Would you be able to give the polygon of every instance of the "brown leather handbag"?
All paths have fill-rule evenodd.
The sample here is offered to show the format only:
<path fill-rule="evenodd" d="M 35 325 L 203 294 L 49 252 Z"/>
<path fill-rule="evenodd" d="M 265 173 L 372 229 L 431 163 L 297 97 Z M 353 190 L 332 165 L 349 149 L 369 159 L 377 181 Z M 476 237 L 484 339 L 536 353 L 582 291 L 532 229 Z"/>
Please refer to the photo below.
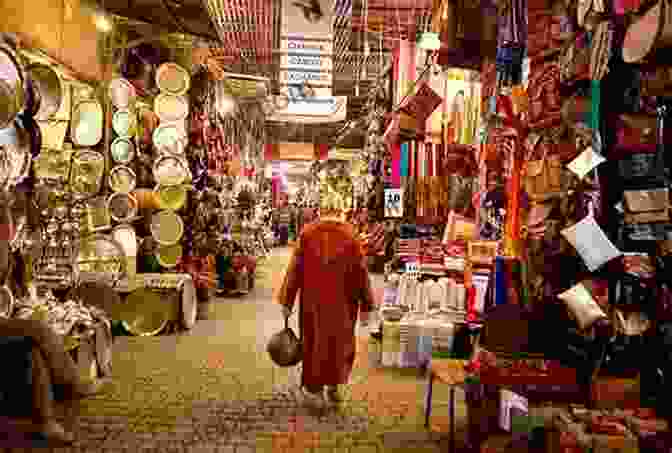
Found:
<path fill-rule="evenodd" d="M 555 155 L 548 155 L 549 146 L 545 146 L 542 158 L 538 160 L 531 160 L 526 162 L 523 183 L 524 189 L 532 201 L 542 201 L 552 197 L 555 194 L 562 192 L 562 178 L 563 168 L 561 159 Z"/>
<path fill-rule="evenodd" d="M 636 190 L 629 190 L 624 192 L 625 206 L 626 204 L 625 222 L 630 224 L 645 223 L 666 222 L 670 220 L 669 207 L 669 190 L 666 188 L 656 188 L 658 189 Z"/>
<path fill-rule="evenodd" d="M 616 147 L 636 151 L 634 150 L 655 152 L 656 148 L 656 117 L 643 114 L 624 114 L 620 116 L 620 124 L 617 131 L 617 142 Z"/>
<path fill-rule="evenodd" d="M 641 63 L 647 61 L 655 61 L 658 51 L 672 47 L 672 1 L 668 0 L 659 0 L 641 16 L 632 23 L 627 30 L 622 49 L 623 60 L 627 63 Z"/>

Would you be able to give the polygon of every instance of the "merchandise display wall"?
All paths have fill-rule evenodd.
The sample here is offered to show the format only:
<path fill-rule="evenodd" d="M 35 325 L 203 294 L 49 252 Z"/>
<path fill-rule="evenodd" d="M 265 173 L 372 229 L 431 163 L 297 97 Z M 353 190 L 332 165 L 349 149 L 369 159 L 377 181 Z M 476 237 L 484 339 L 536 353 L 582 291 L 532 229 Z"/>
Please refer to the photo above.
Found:
<path fill-rule="evenodd" d="M 404 204 L 396 235 L 395 256 L 387 265 L 379 359 L 384 366 L 426 366 L 444 357 L 469 358 L 466 369 L 480 384 L 521 384 L 517 392 L 530 398 L 530 386 L 555 383 L 557 394 L 547 393 L 547 401 L 573 402 L 601 408 L 656 407 L 663 416 L 667 400 L 661 386 L 666 377 L 667 285 L 663 278 L 667 253 L 668 175 L 664 153 L 667 130 L 666 71 L 655 66 L 664 43 L 635 44 L 635 35 L 647 17 L 658 17 L 657 6 L 646 5 L 610 16 L 612 5 L 569 5 L 559 2 L 512 2 L 499 6 L 497 59 L 484 59 L 481 73 L 436 67 L 441 53 L 417 49 L 413 43 L 400 43 L 394 58 L 398 79 L 417 79 L 411 91 L 400 82 L 396 105 L 383 121 L 385 148 L 368 172 L 368 189 L 382 185 L 384 210 L 392 214 L 395 202 Z M 642 385 L 641 397 L 609 401 L 599 389 L 611 385 Z M 449 13 L 433 24 L 444 40 L 451 29 Z M 648 345 L 658 350 L 655 362 L 644 359 Z M 622 416 L 611 414 L 620 428 L 633 429 Z M 501 396 L 500 408 L 512 402 L 515 398 Z M 450 2 L 439 2 L 439 8 L 456 8 Z M 594 418 L 593 434 L 600 432 Z M 450 87 L 460 81 L 466 88 Z M 576 413 L 567 416 L 579 423 Z"/>

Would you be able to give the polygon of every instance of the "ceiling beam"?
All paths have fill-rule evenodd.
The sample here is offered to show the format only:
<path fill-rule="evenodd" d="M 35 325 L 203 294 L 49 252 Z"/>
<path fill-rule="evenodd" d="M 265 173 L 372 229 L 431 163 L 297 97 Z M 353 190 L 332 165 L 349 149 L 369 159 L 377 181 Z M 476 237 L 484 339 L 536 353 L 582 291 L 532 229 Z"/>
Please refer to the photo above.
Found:
<path fill-rule="evenodd" d="M 213 41 L 218 41 L 217 33 L 211 23 L 207 12 L 197 4 L 186 6 L 176 6 L 173 12 L 179 19 L 181 24 L 171 19 L 171 13 L 163 7 L 158 8 L 156 3 L 149 4 L 130 0 L 107 0 L 103 2 L 99 0 L 98 5 L 109 13 L 143 22 L 166 29 L 168 31 L 186 33 Z"/>

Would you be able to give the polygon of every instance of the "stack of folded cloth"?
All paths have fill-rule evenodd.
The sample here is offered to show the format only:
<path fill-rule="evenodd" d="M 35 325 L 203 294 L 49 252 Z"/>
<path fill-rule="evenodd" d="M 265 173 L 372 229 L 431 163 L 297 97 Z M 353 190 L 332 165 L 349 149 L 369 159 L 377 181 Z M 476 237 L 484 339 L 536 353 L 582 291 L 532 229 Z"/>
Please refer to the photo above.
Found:
<path fill-rule="evenodd" d="M 419 239 L 398 239 L 398 246 L 397 255 L 401 257 L 416 257 L 420 255 L 421 243 Z"/>
<path fill-rule="evenodd" d="M 442 322 L 438 329 L 435 332 L 435 334 L 432 340 L 432 356 L 438 358 L 449 358 L 452 352 L 455 327 L 452 322 Z"/>
<path fill-rule="evenodd" d="M 467 244 L 462 241 L 451 241 L 448 243 L 443 245 L 444 251 L 444 265 L 447 270 L 460 271 L 464 271 L 466 262 L 465 257 L 467 254 Z"/>
<path fill-rule="evenodd" d="M 421 259 L 420 261 L 421 271 L 431 271 L 444 272 L 444 250 L 443 246 L 439 240 L 422 240 L 421 245 Z"/>
<path fill-rule="evenodd" d="M 417 367 L 421 364 L 418 348 L 420 328 L 417 320 L 410 317 L 400 322 L 400 346 L 399 367 L 404 368 L 412 368 Z"/>

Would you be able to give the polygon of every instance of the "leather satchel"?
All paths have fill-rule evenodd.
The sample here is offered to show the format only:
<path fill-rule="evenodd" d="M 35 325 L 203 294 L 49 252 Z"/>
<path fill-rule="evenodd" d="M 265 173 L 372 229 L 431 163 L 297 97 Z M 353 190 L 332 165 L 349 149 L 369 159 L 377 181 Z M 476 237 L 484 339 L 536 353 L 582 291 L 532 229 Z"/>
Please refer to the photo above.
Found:
<path fill-rule="evenodd" d="M 528 161 L 525 165 L 525 175 L 523 181 L 524 188 L 530 198 L 535 201 L 542 201 L 552 197 L 555 194 L 562 192 L 562 179 L 563 167 L 561 159 L 557 156 L 547 156 L 545 153 L 542 159 Z"/>
<path fill-rule="evenodd" d="M 666 222 L 670 220 L 669 209 L 669 192 L 667 188 L 657 188 L 659 189 L 637 190 L 629 190 L 624 192 L 624 196 L 626 208 L 625 217 L 625 222 L 630 224 L 645 223 Z"/>
<path fill-rule="evenodd" d="M 656 117 L 640 114 L 624 114 L 620 116 L 620 123 L 617 133 L 617 142 L 616 147 L 643 152 L 655 152 L 656 146 Z"/>

